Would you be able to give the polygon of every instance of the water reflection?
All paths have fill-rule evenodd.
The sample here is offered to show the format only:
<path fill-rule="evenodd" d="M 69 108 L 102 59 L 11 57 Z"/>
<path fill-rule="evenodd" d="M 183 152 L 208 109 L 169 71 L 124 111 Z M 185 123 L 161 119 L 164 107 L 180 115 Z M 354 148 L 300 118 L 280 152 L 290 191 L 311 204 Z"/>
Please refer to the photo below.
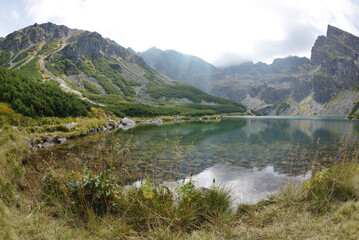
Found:
<path fill-rule="evenodd" d="M 300 118 L 225 118 L 218 122 L 189 122 L 158 126 L 154 125 L 140 126 L 127 132 L 119 131 L 112 134 L 97 134 L 92 136 L 74 140 L 66 144 L 58 146 L 48 151 L 39 151 L 30 161 L 37 169 L 41 169 L 42 160 L 54 167 L 81 171 L 84 166 L 98 171 L 105 168 L 115 167 L 122 182 L 126 184 L 148 177 L 158 180 L 180 179 L 193 174 L 200 186 L 208 186 L 214 177 L 220 183 L 232 184 L 235 189 L 234 196 L 238 199 L 247 202 L 254 202 L 261 198 L 266 192 L 271 191 L 290 179 L 298 180 L 308 173 L 313 167 L 322 164 L 330 164 L 338 152 L 340 137 L 344 135 L 357 137 L 359 129 L 359 122 L 341 119 L 325 118 L 304 119 Z"/>
<path fill-rule="evenodd" d="M 231 191 L 231 195 L 234 202 L 239 203 L 255 203 L 264 198 L 271 192 L 275 191 L 278 187 L 283 186 L 289 182 L 301 182 L 310 178 L 311 172 L 306 173 L 306 174 L 293 177 L 288 175 L 275 172 L 273 166 L 268 166 L 260 170 L 256 168 L 250 169 L 241 169 L 231 168 L 229 165 L 217 164 L 196 175 L 193 178 L 196 187 L 203 187 L 210 188 L 212 184 L 213 179 L 215 179 L 216 184 L 220 186 L 227 186 Z"/>

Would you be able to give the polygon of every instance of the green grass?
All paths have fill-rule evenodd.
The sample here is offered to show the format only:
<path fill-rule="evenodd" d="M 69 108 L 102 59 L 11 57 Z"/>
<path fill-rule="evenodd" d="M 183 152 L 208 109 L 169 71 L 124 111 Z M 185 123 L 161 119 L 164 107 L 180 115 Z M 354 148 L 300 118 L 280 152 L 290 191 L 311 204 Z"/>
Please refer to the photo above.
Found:
<path fill-rule="evenodd" d="M 51 169 L 40 184 L 41 188 L 35 188 L 24 177 L 25 172 L 31 173 L 32 165 L 22 163 L 28 154 L 25 142 L 30 136 L 27 131 L 2 125 L 0 139 L 0 239 L 319 239 L 359 239 L 359 167 L 356 156 L 358 152 L 356 146 L 343 143 L 337 159 L 333 156 L 333 166 L 314 172 L 312 178 L 305 183 L 285 186 L 262 201 L 254 205 L 240 204 L 232 210 L 228 190 L 213 186 L 210 190 L 201 191 L 193 187 L 193 182 L 178 183 L 177 187 L 169 189 L 165 186 L 155 184 L 147 179 L 138 187 L 124 190 L 124 186 L 119 185 L 117 177 L 122 177 L 111 170 L 97 173 L 88 171 L 78 172 L 69 172 Z M 52 118 L 28 119 L 34 125 L 53 123 L 61 125 L 66 120 Z M 0 104 L 0 116 L 14 114 L 7 104 Z M 103 110 L 97 109 L 92 113 L 96 116 Z M 30 184 L 25 191 L 18 187 Z M 65 119 L 68 121 L 75 121 L 81 123 L 80 119 Z M 107 121 L 107 116 L 102 117 Z"/>
<path fill-rule="evenodd" d="M 21 67 L 20 72 L 27 76 L 29 76 L 39 81 L 42 80 L 42 75 L 41 75 L 39 67 L 38 68 L 37 63 L 39 59 L 38 57 L 37 57 L 33 59 L 25 65 Z"/>

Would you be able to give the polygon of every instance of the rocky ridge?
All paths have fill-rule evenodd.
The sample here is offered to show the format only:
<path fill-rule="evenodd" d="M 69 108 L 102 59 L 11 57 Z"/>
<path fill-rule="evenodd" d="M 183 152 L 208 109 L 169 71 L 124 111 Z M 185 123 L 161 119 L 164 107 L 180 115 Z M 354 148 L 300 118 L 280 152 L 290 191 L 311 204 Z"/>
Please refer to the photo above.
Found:
<path fill-rule="evenodd" d="M 186 109 L 189 104 L 197 104 L 192 106 L 192 113 L 197 110 L 210 112 L 214 105 L 229 104 L 233 106 L 235 111 L 246 111 L 245 107 L 239 104 L 211 96 L 188 85 L 179 85 L 175 81 L 151 68 L 146 62 L 131 49 L 127 49 L 113 41 L 102 37 L 99 33 L 69 28 L 51 23 L 36 24 L 14 32 L 0 40 L 0 66 L 18 70 L 40 81 L 56 80 L 63 90 L 76 94 L 83 99 L 102 107 L 111 106 L 121 106 L 133 104 L 141 104 L 153 106 L 172 106 L 176 104 L 182 109 Z M 176 99 L 181 99 L 180 103 Z"/>
<path fill-rule="evenodd" d="M 293 56 L 274 60 L 272 64 L 247 62 L 240 65 L 223 68 L 217 68 L 211 69 L 210 76 L 203 79 L 201 83 L 195 83 L 198 87 L 211 94 L 245 104 L 250 108 L 258 110 L 264 114 L 275 115 L 302 115 L 345 116 L 355 112 L 353 108 L 357 103 L 359 99 L 359 38 L 351 34 L 329 25 L 326 36 L 319 36 L 312 47 L 310 59 Z M 144 59 L 150 64 L 149 60 L 151 51 L 147 51 L 147 55 Z M 154 64 L 152 66 L 164 74 L 168 74 Z M 187 80 L 179 75 L 176 80 L 184 82 Z M 166 69 L 176 68 L 176 65 L 169 65 Z M 211 88 L 200 87 L 203 83 Z"/>

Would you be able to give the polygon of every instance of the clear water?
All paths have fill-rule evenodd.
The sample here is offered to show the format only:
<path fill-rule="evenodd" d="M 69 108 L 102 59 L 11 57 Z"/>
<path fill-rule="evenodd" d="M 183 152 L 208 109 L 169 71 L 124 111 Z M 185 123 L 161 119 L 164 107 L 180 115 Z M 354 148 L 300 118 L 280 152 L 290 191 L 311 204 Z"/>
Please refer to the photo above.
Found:
<path fill-rule="evenodd" d="M 54 148 L 48 151 L 39 151 L 30 162 L 38 169 L 44 169 L 41 165 L 48 164 L 53 167 L 80 170 L 85 166 L 89 168 L 99 170 L 111 167 L 115 167 L 124 185 L 148 177 L 155 181 L 161 181 L 178 180 L 191 177 L 198 187 L 210 187 L 214 180 L 217 185 L 225 185 L 232 189 L 232 196 L 237 202 L 253 203 L 263 198 L 270 192 L 290 181 L 302 181 L 310 176 L 311 170 L 315 166 L 332 164 L 341 149 L 340 139 L 345 135 L 351 139 L 355 138 L 359 132 L 359 122 L 336 118 L 302 118 L 280 117 L 232 117 L 223 119 L 217 122 L 187 122 L 164 125 L 143 125 L 126 132 L 118 131 L 112 134 L 99 134 L 70 141 L 66 144 Z"/>

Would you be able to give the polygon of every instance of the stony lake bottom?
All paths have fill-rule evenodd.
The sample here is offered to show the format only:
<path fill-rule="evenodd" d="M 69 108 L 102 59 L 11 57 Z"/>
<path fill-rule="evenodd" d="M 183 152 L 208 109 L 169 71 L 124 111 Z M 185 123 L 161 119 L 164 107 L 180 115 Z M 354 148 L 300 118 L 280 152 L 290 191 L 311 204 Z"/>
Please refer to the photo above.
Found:
<path fill-rule="evenodd" d="M 359 136 L 359 121 L 352 121 L 341 118 L 322 117 L 227 117 L 217 121 L 204 121 L 186 122 L 156 125 L 142 125 L 130 130 L 96 134 L 87 137 L 75 139 L 51 149 L 39 151 L 31 156 L 28 162 L 33 170 L 28 172 L 29 181 L 35 182 L 51 168 L 81 171 L 85 168 L 98 172 L 104 169 L 115 169 L 121 184 L 135 184 L 144 179 L 149 179 L 156 183 L 179 181 L 183 179 L 192 179 L 197 187 L 209 187 L 213 184 L 229 187 L 234 202 L 249 203 L 254 203 L 265 197 L 269 193 L 290 182 L 299 182 L 309 178 L 313 170 L 319 168 L 330 165 L 340 158 L 345 147 L 346 154 L 350 154 L 357 144 L 357 136 Z"/>

